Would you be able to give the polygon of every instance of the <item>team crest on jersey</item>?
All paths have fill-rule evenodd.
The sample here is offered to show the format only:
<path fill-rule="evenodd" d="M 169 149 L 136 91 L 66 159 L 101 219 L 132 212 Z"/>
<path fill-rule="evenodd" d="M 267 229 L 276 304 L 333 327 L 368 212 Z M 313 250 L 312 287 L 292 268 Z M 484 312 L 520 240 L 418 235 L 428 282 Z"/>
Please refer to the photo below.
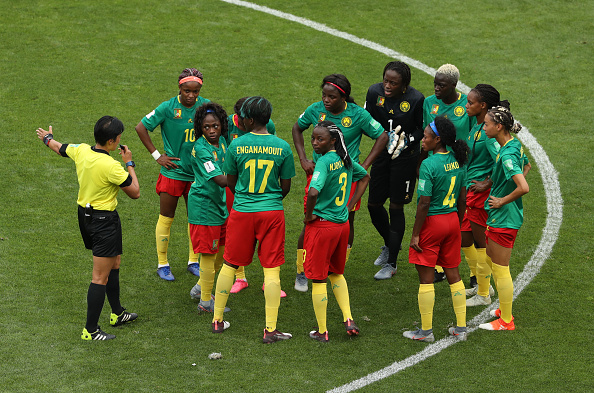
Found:
<path fill-rule="evenodd" d="M 182 110 L 180 109 L 174 109 L 174 119 L 180 119 L 182 116 Z"/>
<path fill-rule="evenodd" d="M 215 160 L 216 161 L 218 161 L 218 156 L 216 151 L 213 151 L 212 153 Z"/>
<path fill-rule="evenodd" d="M 437 114 L 439 109 L 439 105 L 438 104 L 434 104 L 432 107 L 431 114 Z"/>
<path fill-rule="evenodd" d="M 325 120 L 326 114 L 324 113 L 320 113 L 319 120 L 320 122 Z"/>
<path fill-rule="evenodd" d="M 400 110 L 403 112 L 408 112 L 410 109 L 410 103 L 406 101 L 402 101 L 400 105 Z"/>
<path fill-rule="evenodd" d="M 341 124 L 345 127 L 350 127 L 352 124 L 352 120 L 349 116 L 345 117 L 341 120 Z"/>
<path fill-rule="evenodd" d="M 385 98 L 386 97 L 378 96 L 377 102 L 376 105 L 380 107 L 383 107 L 384 106 Z"/>
<path fill-rule="evenodd" d="M 465 110 L 464 107 L 460 106 L 457 106 L 454 110 L 454 114 L 459 117 L 463 116 L 465 114 Z"/>

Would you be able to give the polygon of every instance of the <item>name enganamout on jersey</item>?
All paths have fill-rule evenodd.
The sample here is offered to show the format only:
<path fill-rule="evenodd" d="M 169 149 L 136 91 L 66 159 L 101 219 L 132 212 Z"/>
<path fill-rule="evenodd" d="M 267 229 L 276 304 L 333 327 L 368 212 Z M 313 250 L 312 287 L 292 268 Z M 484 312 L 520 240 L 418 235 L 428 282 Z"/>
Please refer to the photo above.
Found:
<path fill-rule="evenodd" d="M 283 148 L 274 147 L 266 146 L 236 146 L 236 152 L 238 155 L 243 154 L 267 154 L 279 156 L 282 155 Z"/>

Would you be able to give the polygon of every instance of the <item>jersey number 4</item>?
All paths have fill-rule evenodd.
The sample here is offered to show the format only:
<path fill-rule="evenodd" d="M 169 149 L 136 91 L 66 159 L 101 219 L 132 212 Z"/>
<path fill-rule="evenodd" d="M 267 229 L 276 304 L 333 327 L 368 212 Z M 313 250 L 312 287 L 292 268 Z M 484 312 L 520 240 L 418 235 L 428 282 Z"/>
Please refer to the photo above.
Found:
<path fill-rule="evenodd" d="M 456 181 L 456 176 L 451 177 L 451 181 L 448 193 L 443 201 L 443 205 L 446 206 L 453 207 L 456 201 L 456 199 L 453 192 L 455 187 Z"/>
<path fill-rule="evenodd" d="M 255 193 L 256 173 L 256 169 L 260 170 L 265 169 L 262 181 L 259 188 L 257 192 L 260 193 L 264 193 L 267 185 L 267 181 L 271 171 L 274 165 L 274 161 L 270 160 L 262 160 L 250 159 L 245 164 L 245 169 L 249 169 L 250 177 L 248 192 Z"/>

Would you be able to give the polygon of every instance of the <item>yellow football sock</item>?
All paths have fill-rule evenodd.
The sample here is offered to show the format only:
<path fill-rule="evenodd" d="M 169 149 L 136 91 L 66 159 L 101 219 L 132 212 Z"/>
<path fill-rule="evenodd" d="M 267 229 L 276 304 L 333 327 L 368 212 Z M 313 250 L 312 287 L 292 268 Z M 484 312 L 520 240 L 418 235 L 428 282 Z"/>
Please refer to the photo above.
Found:
<path fill-rule="evenodd" d="M 191 238 L 190 229 L 190 225 L 188 222 L 188 229 L 189 249 L 189 253 L 188 264 L 193 263 L 198 263 L 199 259 L 199 254 L 194 253 L 193 246 Z"/>
<path fill-rule="evenodd" d="M 159 267 L 168 266 L 168 261 L 167 256 L 168 246 L 170 235 L 170 231 L 174 217 L 167 217 L 160 215 L 156 227 L 156 243 L 158 262 Z"/>
<path fill-rule="evenodd" d="M 345 265 L 347 261 L 348 262 L 352 248 L 353 247 L 348 247 L 346 252 L 346 256 Z"/>
<path fill-rule="evenodd" d="M 210 301 L 211 297 L 212 290 L 214 285 L 215 271 L 215 264 L 216 254 L 201 254 L 200 274 L 200 278 L 198 282 L 201 288 L 201 301 L 205 302 Z"/>
<path fill-rule="evenodd" d="M 278 311 L 280 304 L 281 285 L 280 284 L 280 266 L 273 268 L 264 268 L 264 275 L 265 289 L 264 287 L 266 318 L 266 330 L 270 332 L 276 330 L 276 327 L 278 315 Z"/>
<path fill-rule="evenodd" d="M 313 282 L 312 285 L 312 298 L 313 306 L 317 321 L 318 325 L 318 332 L 323 333 L 327 331 L 327 305 L 328 301 L 327 296 L 327 283 L 317 283 Z"/>
<path fill-rule="evenodd" d="M 470 277 L 476 276 L 477 272 L 476 273 L 477 265 L 477 250 L 474 245 L 469 246 L 471 247 L 462 247 L 462 250 L 465 256 L 465 258 L 467 262 L 470 269 Z"/>
<path fill-rule="evenodd" d="M 243 266 L 239 266 L 239 268 L 237 269 L 235 278 L 237 279 L 241 279 L 245 280 L 246 278 L 245 271 L 245 267 Z"/>
<path fill-rule="evenodd" d="M 421 315 L 422 327 L 423 330 L 427 330 L 432 329 L 432 319 L 435 297 L 434 284 L 432 283 L 430 284 L 420 284 L 418 294 L 418 298 L 419 310 Z"/>
<path fill-rule="evenodd" d="M 353 319 L 351 314 L 350 301 L 347 283 L 343 275 L 335 274 L 331 274 L 329 277 L 333 292 L 339 306 L 343 314 L 343 323 L 349 319 Z"/>
<path fill-rule="evenodd" d="M 485 297 L 489 295 L 489 291 L 490 281 L 492 273 L 490 265 L 487 262 L 486 248 L 476 248 L 477 256 L 477 279 L 478 289 L 477 293 L 482 296 Z"/>
<path fill-rule="evenodd" d="M 225 246 L 219 246 L 219 249 L 215 259 L 214 266 L 215 272 L 219 272 L 224 262 L 223 258 Z M 240 267 L 236 270 L 243 269 L 243 267 Z"/>
<path fill-rule="evenodd" d="M 435 269 L 438 273 L 444 273 L 444 271 L 442 267 L 438 265 L 437 266 L 436 264 Z M 424 328 L 423 330 L 425 330 Z"/>
<path fill-rule="evenodd" d="M 305 250 L 303 249 L 298 249 L 297 252 L 296 267 L 297 265 L 297 274 L 300 274 L 304 272 L 304 258 Z"/>
<path fill-rule="evenodd" d="M 223 317 L 224 311 L 230 292 L 234 280 L 235 270 L 237 270 L 228 265 L 224 264 L 221 269 L 217 281 L 215 293 L 215 300 L 213 321 L 223 321 Z"/>
<path fill-rule="evenodd" d="M 451 294 L 452 298 L 453 306 L 457 321 L 457 327 L 466 327 L 466 304 L 465 287 L 462 281 L 459 281 L 450 285 Z"/>
<path fill-rule="evenodd" d="M 500 302 L 501 317 L 504 322 L 508 323 L 512 321 L 513 284 L 513 281 L 510 273 L 509 266 L 503 266 L 493 263 L 492 267 Z"/>

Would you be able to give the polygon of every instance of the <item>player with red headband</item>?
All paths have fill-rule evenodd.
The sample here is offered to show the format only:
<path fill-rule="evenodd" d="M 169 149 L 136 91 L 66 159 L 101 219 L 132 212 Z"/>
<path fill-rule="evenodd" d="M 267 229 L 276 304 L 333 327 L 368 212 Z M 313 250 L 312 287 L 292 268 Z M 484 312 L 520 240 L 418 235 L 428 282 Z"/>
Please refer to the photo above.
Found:
<path fill-rule="evenodd" d="M 156 186 L 156 191 L 160 199 L 160 213 L 156 228 L 156 242 L 158 261 L 158 267 L 157 272 L 160 278 L 172 282 L 175 278 L 171 272 L 167 256 L 171 227 L 174 217 L 179 197 L 183 196 L 187 207 L 188 195 L 194 176 L 191 164 L 191 154 L 195 141 L 193 120 L 197 108 L 210 101 L 199 96 L 203 81 L 203 74 L 195 68 L 185 68 L 179 76 L 178 81 L 179 95 L 172 98 L 162 103 L 142 119 L 135 129 L 144 145 L 158 163 L 162 166 Z M 189 239 L 189 254 L 187 270 L 199 277 L 198 255 L 194 253 L 191 241 Z M 164 148 L 164 154 L 160 153 L 154 145 L 147 131 L 153 131 L 160 125 Z"/>

